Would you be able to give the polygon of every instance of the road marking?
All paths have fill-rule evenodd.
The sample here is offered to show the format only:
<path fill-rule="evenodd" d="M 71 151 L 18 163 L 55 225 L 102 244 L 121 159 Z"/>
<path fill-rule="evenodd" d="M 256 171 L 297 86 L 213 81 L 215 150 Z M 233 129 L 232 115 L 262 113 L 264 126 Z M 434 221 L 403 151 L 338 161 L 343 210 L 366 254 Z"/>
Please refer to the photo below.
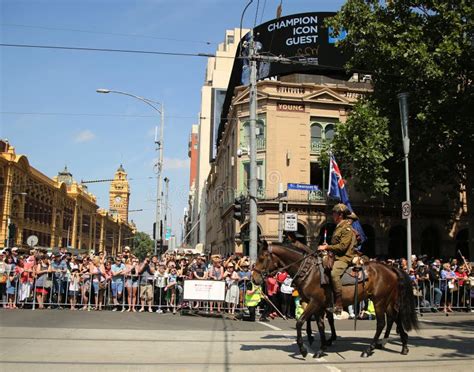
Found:
<path fill-rule="evenodd" d="M 282 329 L 272 325 L 265 322 L 263 322 L 257 321 L 257 323 L 268 327 L 269 328 L 276 331 L 281 331 Z"/>
<path fill-rule="evenodd" d="M 424 319 L 419 319 L 419 321 L 424 322 L 432 323 L 435 321 Z"/>

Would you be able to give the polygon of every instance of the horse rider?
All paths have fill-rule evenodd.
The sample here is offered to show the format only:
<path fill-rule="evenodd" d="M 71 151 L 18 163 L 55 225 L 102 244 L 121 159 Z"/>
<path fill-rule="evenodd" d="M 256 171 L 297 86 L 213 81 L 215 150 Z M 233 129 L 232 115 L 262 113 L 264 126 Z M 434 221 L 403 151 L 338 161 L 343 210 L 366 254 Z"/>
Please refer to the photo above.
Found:
<path fill-rule="evenodd" d="M 341 203 L 334 205 L 332 212 L 332 217 L 337 225 L 331 240 L 331 244 L 324 243 L 323 245 L 318 246 L 318 251 L 328 251 L 334 253 L 334 264 L 331 272 L 331 276 L 334 295 L 334 311 L 335 315 L 341 315 L 342 311 L 342 288 L 341 277 L 346 269 L 352 262 L 353 258 L 357 255 L 354 248 L 357 246 L 357 240 L 356 235 L 351 225 L 351 221 L 349 217 L 351 213 L 347 206 Z"/>

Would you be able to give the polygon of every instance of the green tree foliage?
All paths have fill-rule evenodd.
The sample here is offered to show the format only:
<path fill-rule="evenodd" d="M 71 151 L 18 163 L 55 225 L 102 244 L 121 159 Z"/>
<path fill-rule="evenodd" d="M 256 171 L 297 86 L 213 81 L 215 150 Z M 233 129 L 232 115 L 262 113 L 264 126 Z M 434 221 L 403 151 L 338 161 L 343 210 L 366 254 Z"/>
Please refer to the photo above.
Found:
<path fill-rule="evenodd" d="M 143 232 L 138 232 L 134 235 L 132 253 L 136 256 L 142 261 L 147 255 L 151 255 L 154 250 L 154 243 L 152 239 L 151 239 L 149 235 Z"/>
<path fill-rule="evenodd" d="M 403 195 L 403 187 L 398 183 L 403 182 L 403 154 L 397 93 L 409 92 L 409 132 L 411 140 L 410 161 L 412 184 L 425 190 L 441 184 L 453 186 L 453 191 L 458 191 L 461 184 L 469 186 L 474 170 L 474 127 L 473 123 L 474 103 L 472 86 L 474 53 L 473 48 L 474 33 L 472 0 L 401 0 L 395 1 L 363 0 L 348 0 L 341 10 L 330 22 L 334 30 L 347 30 L 347 37 L 339 43 L 351 56 L 347 69 L 355 71 L 365 71 L 373 76 L 374 91 L 367 101 L 355 106 L 351 119 L 344 125 L 340 126 L 334 145 L 334 152 L 342 157 L 357 178 L 359 185 L 374 193 Z"/>
<path fill-rule="evenodd" d="M 393 156 L 390 146 L 389 121 L 386 117 L 381 116 L 372 101 L 362 101 L 356 104 L 353 112 L 346 123 L 339 123 L 337 127 L 337 133 L 330 145 L 333 148 L 338 149 L 337 154 L 337 159 L 342 169 L 343 175 L 348 178 L 354 178 L 358 180 L 357 186 L 369 195 L 388 194 L 389 190 L 389 185 L 387 179 L 388 169 L 386 165 L 386 161 Z M 371 135 L 366 135 L 366 133 L 371 133 Z"/>

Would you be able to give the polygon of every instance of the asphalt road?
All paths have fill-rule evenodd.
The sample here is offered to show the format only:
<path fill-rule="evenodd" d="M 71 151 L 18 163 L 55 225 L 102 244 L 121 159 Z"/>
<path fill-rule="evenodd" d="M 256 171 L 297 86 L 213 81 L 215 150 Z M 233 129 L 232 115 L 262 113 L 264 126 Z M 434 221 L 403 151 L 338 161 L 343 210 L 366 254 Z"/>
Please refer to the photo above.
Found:
<path fill-rule="evenodd" d="M 426 315 L 421 318 L 421 331 L 410 334 L 410 353 L 406 356 L 400 355 L 401 345 L 394 331 L 385 350 L 377 350 L 371 358 L 364 359 L 359 356 L 374 334 L 375 321 L 358 321 L 357 333 L 353 331 L 353 321 L 337 321 L 338 340 L 323 359 L 313 359 L 312 355 L 317 349 L 317 342 L 311 346 L 307 344 L 310 354 L 304 359 L 299 353 L 295 341 L 294 321 L 277 320 L 266 323 L 237 321 L 224 318 L 212 318 L 163 314 L 62 311 L 0 310 L 0 370 L 13 369 L 17 371 L 34 369 L 38 371 L 72 370 L 109 371 L 125 370 L 208 371 L 248 371 L 254 367 L 261 371 L 350 371 L 383 369 L 389 371 L 404 369 L 433 371 L 460 368 L 470 370 L 474 364 L 474 314 L 456 314 L 449 317 L 438 315 Z"/>

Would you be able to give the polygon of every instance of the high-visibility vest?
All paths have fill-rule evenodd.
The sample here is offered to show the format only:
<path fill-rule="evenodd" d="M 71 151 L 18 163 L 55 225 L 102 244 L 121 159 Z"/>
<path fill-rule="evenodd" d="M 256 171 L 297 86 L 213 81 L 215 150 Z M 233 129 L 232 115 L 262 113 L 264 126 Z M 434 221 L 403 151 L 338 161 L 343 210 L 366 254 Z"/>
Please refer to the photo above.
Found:
<path fill-rule="evenodd" d="M 247 290 L 245 297 L 245 305 L 249 307 L 253 307 L 258 305 L 261 300 L 261 287 L 251 283 L 251 291 L 255 291 L 251 294 L 249 294 Z"/>
<path fill-rule="evenodd" d="M 376 315 L 374 305 L 372 301 L 370 300 L 368 300 L 367 313 L 371 315 Z"/>

